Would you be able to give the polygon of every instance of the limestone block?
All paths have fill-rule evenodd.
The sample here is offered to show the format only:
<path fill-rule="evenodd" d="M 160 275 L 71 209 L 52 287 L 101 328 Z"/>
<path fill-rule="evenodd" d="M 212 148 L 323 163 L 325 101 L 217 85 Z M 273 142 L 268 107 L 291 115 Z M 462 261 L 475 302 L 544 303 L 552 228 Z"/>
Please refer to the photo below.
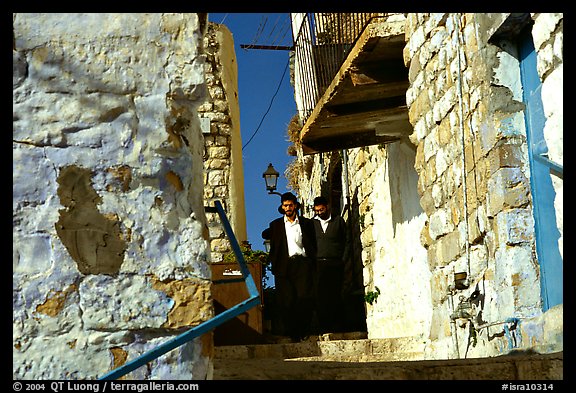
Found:
<path fill-rule="evenodd" d="M 424 116 L 427 112 L 432 110 L 432 104 L 429 98 L 427 89 L 422 89 L 417 95 L 411 106 L 409 107 L 408 112 L 409 118 L 411 123 L 416 127 L 417 122 Z M 426 130 L 415 130 L 419 135 Z"/>
<path fill-rule="evenodd" d="M 228 147 L 224 146 L 219 146 L 217 147 L 209 147 L 208 150 L 208 154 L 211 159 L 225 159 L 229 158 L 230 154 L 230 150 Z"/>
<path fill-rule="evenodd" d="M 211 240 L 211 250 L 219 252 L 226 252 L 231 250 L 230 242 L 226 239 L 215 239 Z"/>
<path fill-rule="evenodd" d="M 539 13 L 534 22 L 532 33 L 534 44 L 535 49 L 539 51 L 544 43 L 549 40 L 552 34 L 556 29 L 558 25 L 563 19 L 563 13 Z"/>
<path fill-rule="evenodd" d="M 224 112 L 228 110 L 229 106 L 228 102 L 224 100 L 218 99 L 213 102 L 214 111 L 215 110 L 219 112 Z"/>
<path fill-rule="evenodd" d="M 213 187 L 227 184 L 227 180 L 228 176 L 227 172 L 223 170 L 210 170 L 208 173 L 207 184 L 211 187 Z"/>
<path fill-rule="evenodd" d="M 438 134 L 437 128 L 436 126 L 424 140 L 424 159 L 427 163 L 431 157 L 438 151 L 439 147 L 437 136 Z"/>
<path fill-rule="evenodd" d="M 435 121 L 438 125 L 442 119 L 446 117 L 448 113 L 454 106 L 458 100 L 456 85 L 452 85 L 441 97 L 440 99 L 435 102 L 432 109 L 434 123 Z"/>
<path fill-rule="evenodd" d="M 488 187 L 487 199 L 488 213 L 489 217 L 494 217 L 501 211 L 508 208 L 515 208 L 524 206 L 528 204 L 530 200 L 530 192 L 529 183 L 524 174 L 519 168 L 500 168 L 488 181 L 487 187 Z"/>
<path fill-rule="evenodd" d="M 430 43 L 429 41 L 425 41 L 420 48 L 420 50 L 418 54 L 418 60 L 427 70 L 428 66 L 428 62 L 432 57 L 434 53 L 433 52 L 430 47 Z"/>
<path fill-rule="evenodd" d="M 442 48 L 449 37 L 444 26 L 437 26 L 432 30 L 430 39 L 430 43 L 431 47 L 430 50 L 434 53 L 438 52 Z M 447 14 L 443 14 L 444 16 Z"/>
<path fill-rule="evenodd" d="M 478 210 L 474 210 L 469 216 L 468 223 L 468 240 L 470 244 L 476 243 L 483 235 L 480 229 L 480 225 L 478 217 Z"/>
<path fill-rule="evenodd" d="M 436 177 L 439 178 L 442 176 L 451 163 L 452 161 L 449 150 L 440 148 L 436 152 L 435 159 L 436 157 L 435 164 Z"/>
<path fill-rule="evenodd" d="M 455 260 L 461 253 L 463 249 L 463 246 L 460 241 L 460 236 L 458 231 L 454 231 L 446 235 L 438 240 L 439 260 L 440 266 L 445 266 L 450 262 Z"/>
<path fill-rule="evenodd" d="M 433 241 L 444 235 L 454 230 L 455 227 L 446 209 L 437 209 L 430 217 L 430 227 L 429 231 Z"/>
<path fill-rule="evenodd" d="M 425 41 L 424 26 L 418 26 L 414 32 L 410 35 L 406 46 L 408 49 L 409 58 L 412 59 L 419 50 L 421 46 Z M 405 62 L 406 60 L 406 54 L 405 56 Z"/>
<path fill-rule="evenodd" d="M 220 142 L 219 145 L 226 145 L 229 143 L 227 139 L 225 139 L 227 135 L 228 136 L 233 134 L 233 130 L 232 126 L 228 123 L 218 123 L 217 125 L 218 133 L 223 136 L 222 137 L 218 138 L 223 140 L 223 142 Z"/>
<path fill-rule="evenodd" d="M 224 113 L 218 112 L 206 112 L 202 115 L 206 118 L 208 118 L 213 122 L 219 122 L 226 123 L 230 121 L 230 117 Z"/>
<path fill-rule="evenodd" d="M 205 167 L 208 169 L 217 169 L 222 170 L 228 168 L 229 168 L 230 164 L 229 160 L 223 159 L 211 159 L 205 161 Z"/>

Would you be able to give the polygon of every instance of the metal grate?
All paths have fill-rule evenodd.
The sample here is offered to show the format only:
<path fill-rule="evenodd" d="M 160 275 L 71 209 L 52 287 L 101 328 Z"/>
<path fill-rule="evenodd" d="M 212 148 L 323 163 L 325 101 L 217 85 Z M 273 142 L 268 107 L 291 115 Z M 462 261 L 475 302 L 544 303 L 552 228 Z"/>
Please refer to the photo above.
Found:
<path fill-rule="evenodd" d="M 316 104 L 334 78 L 357 39 L 371 20 L 375 17 L 380 17 L 389 15 L 382 13 L 306 13 L 302 19 L 299 30 L 294 41 L 295 61 L 294 77 L 296 86 L 298 86 L 302 107 L 300 116 L 304 123 L 311 114 Z"/>

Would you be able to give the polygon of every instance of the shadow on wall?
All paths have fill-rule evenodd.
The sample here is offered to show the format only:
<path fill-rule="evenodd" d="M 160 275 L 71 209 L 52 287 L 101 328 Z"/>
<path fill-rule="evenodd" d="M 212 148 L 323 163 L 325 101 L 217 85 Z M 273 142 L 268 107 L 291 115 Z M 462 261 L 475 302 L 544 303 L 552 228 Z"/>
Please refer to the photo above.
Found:
<path fill-rule="evenodd" d="M 363 226 L 363 220 L 359 212 L 359 205 L 356 191 L 350 202 L 350 208 L 347 220 L 350 232 L 351 250 L 351 256 L 350 260 L 346 261 L 345 274 L 345 282 L 343 292 L 344 303 L 347 326 L 347 331 L 358 331 L 367 332 L 366 317 L 366 309 L 364 299 L 364 293 L 362 251 L 361 234 Z"/>
<path fill-rule="evenodd" d="M 420 204 L 420 197 L 418 193 L 418 175 L 414 167 L 416 152 L 411 143 L 406 143 L 392 143 L 387 146 L 387 152 L 388 156 L 387 160 L 389 185 L 392 203 L 392 220 L 395 238 L 397 224 L 411 221 L 424 212 Z"/>

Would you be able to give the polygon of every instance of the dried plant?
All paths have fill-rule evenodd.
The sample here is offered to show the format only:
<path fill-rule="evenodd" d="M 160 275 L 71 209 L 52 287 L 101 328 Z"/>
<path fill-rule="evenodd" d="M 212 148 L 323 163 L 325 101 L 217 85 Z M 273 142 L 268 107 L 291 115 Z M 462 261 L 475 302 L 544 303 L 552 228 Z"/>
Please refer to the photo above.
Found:
<path fill-rule="evenodd" d="M 293 143 L 297 145 L 301 144 L 300 143 L 300 132 L 302 128 L 298 114 L 295 114 L 291 119 L 288 124 L 287 128 L 287 132 L 288 140 Z"/>
<path fill-rule="evenodd" d="M 299 178 L 304 174 L 304 169 L 302 163 L 296 156 L 292 161 L 289 162 L 286 168 L 285 172 L 285 176 L 287 180 L 288 186 L 290 188 L 297 194 L 299 194 L 300 187 L 299 184 Z"/>
<path fill-rule="evenodd" d="M 293 144 L 291 145 L 289 145 L 287 149 L 287 154 L 290 156 L 297 156 L 298 151 L 295 145 Z"/>

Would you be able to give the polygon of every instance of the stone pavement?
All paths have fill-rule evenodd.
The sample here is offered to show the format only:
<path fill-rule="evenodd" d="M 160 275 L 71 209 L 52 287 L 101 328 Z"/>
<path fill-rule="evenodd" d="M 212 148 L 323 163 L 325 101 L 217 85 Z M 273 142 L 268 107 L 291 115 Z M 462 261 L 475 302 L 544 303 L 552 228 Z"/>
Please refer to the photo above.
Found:
<path fill-rule="evenodd" d="M 509 381 L 532 380 L 563 380 L 563 352 L 544 354 L 522 352 L 490 358 L 456 359 L 444 360 L 423 360 L 424 344 L 410 337 L 387 339 L 354 338 L 354 334 L 342 337 L 332 334 L 314 337 L 298 343 L 284 342 L 280 339 L 278 343 L 230 346 L 215 347 L 213 380 L 505 380 Z"/>

